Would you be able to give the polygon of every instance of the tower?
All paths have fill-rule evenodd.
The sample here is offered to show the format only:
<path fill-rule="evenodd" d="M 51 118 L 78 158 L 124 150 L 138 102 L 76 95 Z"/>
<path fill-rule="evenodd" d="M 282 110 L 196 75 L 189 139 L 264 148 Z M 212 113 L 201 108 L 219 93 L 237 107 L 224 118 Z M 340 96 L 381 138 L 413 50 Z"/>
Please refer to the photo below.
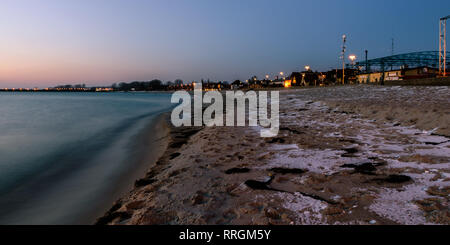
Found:
<path fill-rule="evenodd" d="M 449 20 L 450 16 L 450 15 L 440 19 L 439 28 L 439 74 L 445 77 L 447 75 L 446 72 L 446 63 L 447 65 L 446 56 L 446 51 L 447 53 L 446 46 L 446 23 L 448 18 Z"/>

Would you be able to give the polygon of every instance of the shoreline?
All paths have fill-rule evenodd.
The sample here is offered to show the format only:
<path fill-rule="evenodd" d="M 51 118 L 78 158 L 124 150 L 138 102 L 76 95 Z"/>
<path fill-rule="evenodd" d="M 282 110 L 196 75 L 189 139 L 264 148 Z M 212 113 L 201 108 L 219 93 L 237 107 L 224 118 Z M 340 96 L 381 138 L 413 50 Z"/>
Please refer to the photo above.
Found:
<path fill-rule="evenodd" d="M 91 224 L 95 223 L 100 215 L 102 215 L 110 209 L 112 203 L 116 202 L 116 200 L 126 195 L 134 189 L 134 184 L 135 180 L 142 177 L 147 170 L 149 168 L 156 162 L 163 153 L 167 146 L 168 142 L 166 138 L 169 131 L 165 121 L 166 119 L 166 112 L 157 115 L 132 137 L 134 140 L 131 145 L 127 146 L 131 149 L 126 153 L 129 155 L 127 161 L 130 166 L 124 166 L 123 173 L 118 182 L 114 184 L 116 186 L 108 203 L 98 204 L 97 212 L 92 212 L 90 220 Z"/>
<path fill-rule="evenodd" d="M 95 222 L 96 225 L 104 225 L 109 223 L 118 218 L 122 219 L 130 217 L 129 215 L 123 212 L 117 211 L 129 197 L 142 187 L 149 185 L 156 181 L 152 178 L 162 171 L 167 163 L 167 161 L 176 157 L 177 155 L 176 151 L 182 146 L 188 142 L 191 136 L 203 129 L 203 128 L 186 127 L 176 128 L 170 122 L 170 113 L 167 112 L 160 115 L 157 123 L 159 127 L 163 127 L 167 130 L 164 137 L 164 147 L 160 148 L 158 156 L 154 158 L 149 167 L 146 168 L 144 177 L 139 178 L 134 181 L 133 188 L 119 199 L 113 203 L 112 207 L 102 216 L 98 218 Z"/>
<path fill-rule="evenodd" d="M 97 223 L 114 225 L 211 224 L 263 225 L 344 224 L 370 225 L 379 224 L 391 225 L 402 224 L 450 224 L 448 205 L 450 188 L 450 138 L 446 135 L 449 103 L 448 88 L 410 88 L 356 86 L 351 89 L 352 97 L 342 93 L 350 88 L 322 88 L 280 91 L 280 135 L 269 139 L 259 138 L 256 128 L 240 127 L 171 128 L 169 146 L 155 165 L 127 196 L 120 199 Z M 406 122 L 427 110 L 428 123 Z M 416 105 L 413 109 L 405 107 L 403 111 L 393 111 L 404 98 L 412 98 L 404 102 L 403 106 Z M 360 110 L 367 107 L 367 99 L 374 105 L 380 105 L 376 114 L 372 109 Z M 434 121 L 442 128 L 444 133 L 440 134 Z M 341 104 L 335 104 L 335 98 L 341 98 Z"/>

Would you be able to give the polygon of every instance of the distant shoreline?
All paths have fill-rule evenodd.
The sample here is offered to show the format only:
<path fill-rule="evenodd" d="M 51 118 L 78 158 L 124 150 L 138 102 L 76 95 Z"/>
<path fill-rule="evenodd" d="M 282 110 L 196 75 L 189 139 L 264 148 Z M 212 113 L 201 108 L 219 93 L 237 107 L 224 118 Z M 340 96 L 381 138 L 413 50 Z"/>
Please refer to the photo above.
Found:
<path fill-rule="evenodd" d="M 390 81 L 385 81 L 384 84 L 377 83 L 349 84 L 341 85 L 343 84 L 332 84 L 324 86 L 306 86 L 278 87 L 267 86 L 261 87 L 249 87 L 251 86 L 237 88 L 243 90 L 289 90 L 313 88 L 324 87 L 336 87 L 347 86 L 349 87 L 362 85 L 363 86 L 387 86 L 385 87 L 394 86 L 450 86 L 450 77 L 443 77 L 441 78 L 415 79 L 410 80 Z M 9 93 L 31 93 L 35 92 L 52 93 L 149 93 L 155 92 L 164 93 L 169 93 L 183 90 L 187 90 L 182 88 L 176 89 L 166 89 L 144 90 L 138 90 L 134 91 L 130 90 L 119 90 L 108 87 L 91 87 L 89 88 L 48 88 L 42 89 L 32 88 L 34 89 L 26 88 L 9 89 L 11 88 L 0 88 L 0 92 Z M 232 91 L 235 89 L 226 88 L 217 90 L 221 91 Z M 193 89 L 187 89 L 190 91 Z"/>

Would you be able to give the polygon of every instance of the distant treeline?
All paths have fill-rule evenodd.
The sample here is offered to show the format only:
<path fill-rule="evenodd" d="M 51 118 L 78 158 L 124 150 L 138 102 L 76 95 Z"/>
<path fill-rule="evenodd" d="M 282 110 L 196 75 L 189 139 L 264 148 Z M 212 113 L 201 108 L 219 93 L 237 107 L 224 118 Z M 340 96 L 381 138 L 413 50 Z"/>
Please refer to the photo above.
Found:
<path fill-rule="evenodd" d="M 136 81 L 128 83 L 123 82 L 116 84 L 118 83 L 112 84 L 112 88 L 117 91 L 149 91 L 162 90 L 166 90 L 169 85 L 170 84 L 165 84 L 160 80 L 155 79 L 151 81 Z"/>

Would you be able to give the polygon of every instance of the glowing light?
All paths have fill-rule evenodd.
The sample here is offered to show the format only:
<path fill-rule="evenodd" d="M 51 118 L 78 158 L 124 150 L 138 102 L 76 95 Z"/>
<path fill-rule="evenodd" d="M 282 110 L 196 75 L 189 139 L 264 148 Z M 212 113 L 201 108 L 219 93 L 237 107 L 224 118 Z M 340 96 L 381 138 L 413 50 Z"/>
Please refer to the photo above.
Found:
<path fill-rule="evenodd" d="M 290 80 L 285 80 L 284 83 L 284 87 L 287 88 L 291 87 L 292 85 L 292 81 Z"/>

